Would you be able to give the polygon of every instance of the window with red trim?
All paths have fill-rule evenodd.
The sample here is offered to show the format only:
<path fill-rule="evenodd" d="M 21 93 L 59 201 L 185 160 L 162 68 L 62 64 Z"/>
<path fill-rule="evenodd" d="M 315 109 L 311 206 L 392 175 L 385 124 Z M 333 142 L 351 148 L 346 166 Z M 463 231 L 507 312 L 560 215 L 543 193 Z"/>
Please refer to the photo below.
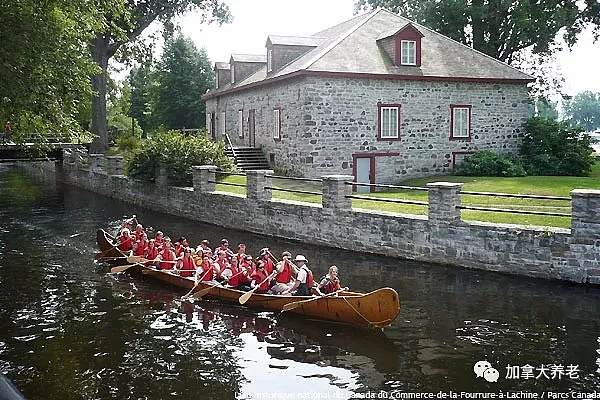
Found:
<path fill-rule="evenodd" d="M 450 132 L 450 139 L 471 139 L 471 105 L 451 105 Z"/>
<path fill-rule="evenodd" d="M 384 104 L 378 103 L 378 135 L 377 140 L 400 140 L 400 122 L 401 104 Z"/>

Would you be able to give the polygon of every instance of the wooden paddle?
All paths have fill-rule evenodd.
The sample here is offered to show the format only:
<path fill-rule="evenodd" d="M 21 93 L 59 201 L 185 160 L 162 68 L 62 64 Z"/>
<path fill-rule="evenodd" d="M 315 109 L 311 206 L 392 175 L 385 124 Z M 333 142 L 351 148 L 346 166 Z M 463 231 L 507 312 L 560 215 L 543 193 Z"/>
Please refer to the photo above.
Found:
<path fill-rule="evenodd" d="M 276 272 L 274 270 L 274 273 L 272 273 L 260 283 L 255 286 L 254 288 L 240 296 L 238 300 L 241 305 L 245 304 L 255 291 L 263 284 L 273 277 Z"/>
<path fill-rule="evenodd" d="M 141 262 L 135 262 L 135 263 L 127 265 L 121 266 L 119 266 L 111 268 L 111 273 L 115 273 L 122 272 L 132 267 L 139 265 L 144 266 Z"/>
<path fill-rule="evenodd" d="M 128 258 L 127 256 L 127 261 L 131 263 L 168 263 L 175 264 L 179 261 L 177 260 L 170 261 L 162 260 L 151 260 L 144 258 L 140 256 L 129 256 Z"/>
<path fill-rule="evenodd" d="M 197 292 L 192 295 L 193 298 L 199 298 L 205 295 L 211 291 L 214 288 L 218 286 L 222 286 L 221 283 L 217 283 L 213 285 L 212 285 Z M 228 280 L 237 276 L 243 273 L 245 271 L 241 271 L 231 276 Z"/>
<path fill-rule="evenodd" d="M 347 290 L 347 288 L 343 288 L 336 291 L 322 296 L 318 296 L 310 299 L 293 302 L 286 304 L 282 307 L 282 312 L 284 311 L 288 311 L 296 308 L 302 305 L 316 300 L 335 295 L 345 290 Z"/>
<path fill-rule="evenodd" d="M 202 276 L 194 286 L 188 293 L 183 296 L 182 295 L 182 300 L 184 300 L 188 298 L 194 291 L 203 280 L 206 276 L 206 275 L 209 271 L 213 271 L 213 268 L 207 269 Z"/>
<path fill-rule="evenodd" d="M 103 258 L 103 255 L 119 246 L 120 246 L 121 243 L 120 242 L 105 250 L 100 252 L 95 255 L 95 259 L 98 259 Z"/>

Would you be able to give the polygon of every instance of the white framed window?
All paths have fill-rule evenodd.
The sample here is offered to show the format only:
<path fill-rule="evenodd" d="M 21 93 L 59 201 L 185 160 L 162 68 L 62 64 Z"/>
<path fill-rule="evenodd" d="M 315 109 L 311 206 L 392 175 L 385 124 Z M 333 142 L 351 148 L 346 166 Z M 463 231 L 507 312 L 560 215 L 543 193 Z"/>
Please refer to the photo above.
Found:
<path fill-rule="evenodd" d="M 215 85 L 215 89 L 218 89 L 219 87 L 219 73 L 217 69 L 214 76 Z"/>
<path fill-rule="evenodd" d="M 240 138 L 242 138 L 244 137 L 243 126 L 243 110 L 239 110 L 238 113 L 238 133 Z"/>
<path fill-rule="evenodd" d="M 231 79 L 231 83 L 234 83 L 235 79 L 235 73 L 234 64 L 232 63 L 230 67 Z"/>
<path fill-rule="evenodd" d="M 267 52 L 267 72 L 272 72 L 273 68 L 272 61 L 272 49 L 268 49 Z"/>
<path fill-rule="evenodd" d="M 379 140 L 395 140 L 400 138 L 399 132 L 400 110 L 400 105 L 394 104 L 379 104 Z"/>
<path fill-rule="evenodd" d="M 207 114 L 206 112 L 206 129 L 209 137 L 213 135 L 212 128 L 212 113 L 208 112 Z"/>
<path fill-rule="evenodd" d="M 450 139 L 470 139 L 471 135 L 470 133 L 471 119 L 471 105 L 451 105 L 451 132 Z"/>
<path fill-rule="evenodd" d="M 277 108 L 273 109 L 273 138 L 276 139 L 280 139 L 281 137 L 281 109 Z"/>
<path fill-rule="evenodd" d="M 401 40 L 401 65 L 416 65 L 416 41 L 408 40 Z"/>
<path fill-rule="evenodd" d="M 225 132 L 226 126 L 226 115 L 225 111 L 222 111 L 220 115 L 220 119 L 219 123 L 220 133 L 223 135 L 225 135 L 226 131 Z"/>

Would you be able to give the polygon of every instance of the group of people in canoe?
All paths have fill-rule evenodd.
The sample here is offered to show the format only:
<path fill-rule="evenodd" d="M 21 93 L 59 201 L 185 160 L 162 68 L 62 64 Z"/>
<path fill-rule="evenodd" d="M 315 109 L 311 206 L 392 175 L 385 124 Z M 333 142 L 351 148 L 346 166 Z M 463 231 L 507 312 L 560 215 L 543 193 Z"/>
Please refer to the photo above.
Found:
<path fill-rule="evenodd" d="M 257 259 L 246 253 L 245 243 L 238 244 L 236 252 L 230 250 L 228 239 L 222 239 L 218 247 L 212 249 L 208 240 L 203 240 L 195 249 L 184 236 L 174 242 L 160 231 L 156 232 L 153 238 L 149 239 L 143 227 L 134 216 L 123 224 L 115 245 L 124 253 L 137 256 L 146 260 L 145 264 L 159 269 L 177 271 L 181 277 L 195 277 L 196 283 L 201 282 L 226 284 L 230 287 L 245 291 L 253 290 L 257 293 L 269 294 L 306 296 L 312 294 L 312 289 L 321 295 L 338 292 L 342 290 L 338 276 L 338 267 L 331 266 L 327 275 L 318 282 L 314 280 L 312 271 L 308 268 L 308 261 L 305 256 L 298 254 L 293 259 L 290 252 L 284 250 L 279 261 L 266 247 L 261 249 Z"/>

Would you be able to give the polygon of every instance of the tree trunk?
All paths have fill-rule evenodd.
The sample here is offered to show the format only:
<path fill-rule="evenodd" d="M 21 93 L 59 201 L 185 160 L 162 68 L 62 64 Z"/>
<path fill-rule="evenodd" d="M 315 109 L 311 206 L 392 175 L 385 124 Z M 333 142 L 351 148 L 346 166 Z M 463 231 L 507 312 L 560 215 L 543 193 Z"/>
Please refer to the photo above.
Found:
<path fill-rule="evenodd" d="M 92 50 L 93 58 L 96 63 L 101 69 L 101 73 L 91 78 L 92 88 L 96 94 L 92 99 L 92 111 L 91 132 L 98 137 L 93 140 L 90 148 L 90 152 L 96 154 L 105 153 L 108 148 L 107 117 L 106 103 L 107 85 L 107 72 L 109 56 L 108 55 L 108 37 L 99 36 L 92 40 Z"/>

